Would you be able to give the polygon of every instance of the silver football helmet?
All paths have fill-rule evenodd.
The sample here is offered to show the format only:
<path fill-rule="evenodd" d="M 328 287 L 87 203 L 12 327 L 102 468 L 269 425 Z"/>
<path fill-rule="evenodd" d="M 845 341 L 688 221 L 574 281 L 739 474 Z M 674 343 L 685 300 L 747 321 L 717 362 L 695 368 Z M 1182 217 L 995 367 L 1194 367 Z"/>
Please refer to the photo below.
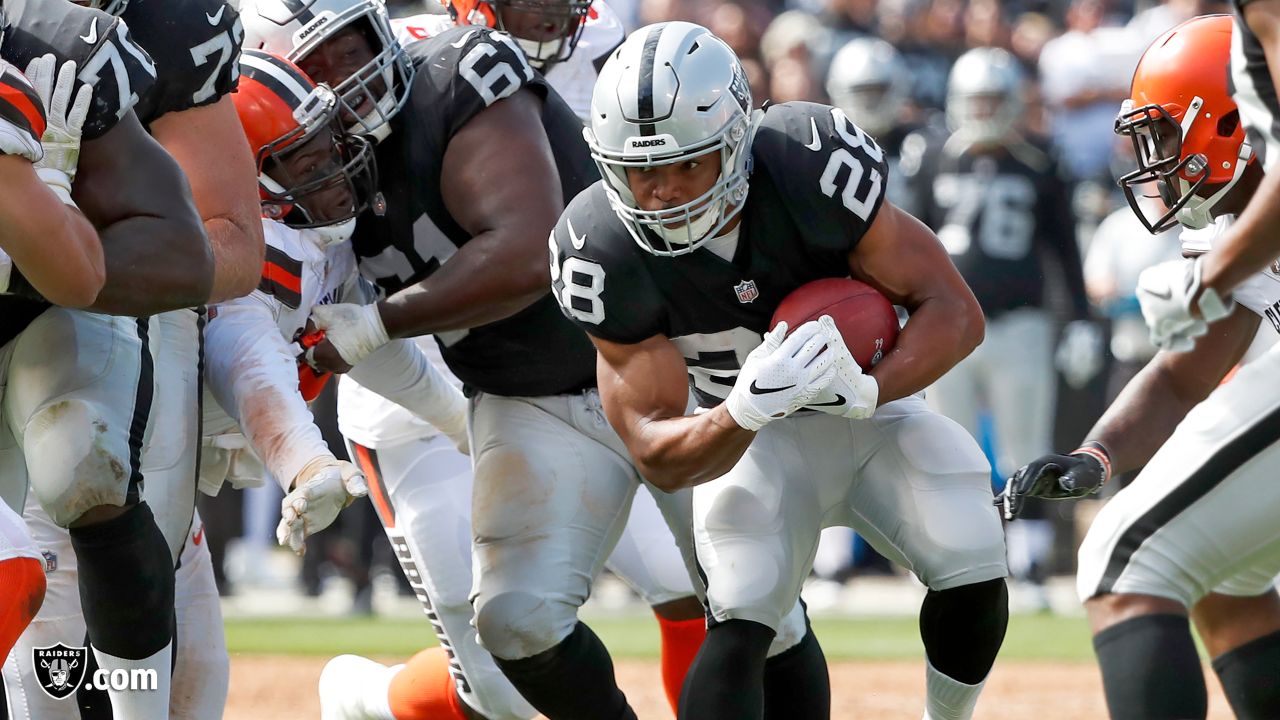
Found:
<path fill-rule="evenodd" d="M 296 64 L 318 47 L 352 24 L 363 21 L 366 25 L 375 56 L 367 64 L 333 88 L 342 102 L 349 117 L 356 118 L 349 130 L 354 133 L 370 135 L 380 141 L 390 133 L 389 122 L 407 102 L 414 73 L 414 66 L 395 38 L 383 0 L 244 0 L 240 11 L 245 33 L 243 48 L 259 49 L 282 56 Z M 372 110 L 357 118 L 355 111 L 366 97 L 375 98 Z"/>
<path fill-rule="evenodd" d="M 595 86 L 591 106 L 591 124 L 583 133 L 603 176 L 609 202 L 636 242 L 647 251 L 664 257 L 689 254 L 727 225 L 742 209 L 748 188 L 752 99 L 744 70 L 734 51 L 705 28 L 685 21 L 651 25 L 633 32 L 605 63 Z M 717 181 L 706 193 L 677 207 L 651 211 L 640 208 L 627 180 L 627 169 L 675 164 L 719 149 L 721 168 Z"/>
<path fill-rule="evenodd" d="M 959 57 L 950 72 L 946 105 L 947 122 L 951 130 L 964 142 L 984 144 L 1003 142 L 1017 129 L 1023 113 L 1023 73 L 1016 60 L 1009 52 L 999 48 L 973 48 Z"/>
<path fill-rule="evenodd" d="M 892 129 L 897 123 L 910 96 L 912 80 L 909 70 L 892 45 L 883 40 L 872 38 L 857 38 L 844 45 L 833 58 L 826 82 L 827 92 L 833 103 L 861 128 L 874 136 L 879 136 Z"/>

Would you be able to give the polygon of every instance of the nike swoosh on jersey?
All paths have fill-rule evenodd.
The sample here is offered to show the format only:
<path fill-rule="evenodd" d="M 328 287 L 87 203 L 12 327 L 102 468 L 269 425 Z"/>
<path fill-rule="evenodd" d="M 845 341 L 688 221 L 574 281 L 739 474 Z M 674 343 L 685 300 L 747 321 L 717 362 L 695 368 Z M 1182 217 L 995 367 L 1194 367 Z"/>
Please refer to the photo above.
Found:
<path fill-rule="evenodd" d="M 584 233 L 582 236 L 577 235 L 572 226 L 571 220 L 566 220 L 567 227 L 572 245 L 575 250 L 580 250 L 584 248 L 586 237 Z"/>
<path fill-rule="evenodd" d="M 96 43 L 98 39 L 97 23 L 97 19 L 95 16 L 91 22 L 91 26 L 89 32 L 85 35 L 79 36 L 81 40 L 90 45 L 92 45 Z"/>
<path fill-rule="evenodd" d="M 750 392 L 754 394 L 769 394 L 782 391 L 796 387 L 794 384 L 780 387 L 768 388 L 761 388 L 754 379 L 749 387 Z"/>
<path fill-rule="evenodd" d="M 843 405 L 846 403 L 846 399 L 841 395 L 837 394 L 836 400 L 830 402 L 816 403 L 812 403 L 807 406 L 811 408 L 826 407 L 831 407 Z"/>
<path fill-rule="evenodd" d="M 822 145 L 815 119 L 811 117 L 810 119 L 812 134 L 812 141 L 803 147 L 816 152 L 821 150 Z"/>
<path fill-rule="evenodd" d="M 468 31 L 464 36 L 454 43 L 450 43 L 450 46 L 456 49 L 461 49 L 469 39 L 474 32 L 475 31 Z"/>
<path fill-rule="evenodd" d="M 210 25 L 214 26 L 218 25 L 221 20 L 227 5 L 222 5 L 216 13 L 211 15 L 206 12 L 206 18 Z"/>

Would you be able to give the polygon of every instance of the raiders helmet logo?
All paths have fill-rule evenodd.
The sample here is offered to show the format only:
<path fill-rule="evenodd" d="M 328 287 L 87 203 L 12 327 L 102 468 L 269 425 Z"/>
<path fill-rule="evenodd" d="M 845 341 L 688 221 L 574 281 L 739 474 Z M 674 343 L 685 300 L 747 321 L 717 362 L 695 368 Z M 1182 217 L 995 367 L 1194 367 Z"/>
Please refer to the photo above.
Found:
<path fill-rule="evenodd" d="M 49 647 L 34 647 L 32 651 L 32 662 L 36 677 L 43 691 L 54 699 L 63 699 L 71 695 L 80 687 L 86 670 L 87 660 L 87 647 L 71 647 L 59 643 Z"/>

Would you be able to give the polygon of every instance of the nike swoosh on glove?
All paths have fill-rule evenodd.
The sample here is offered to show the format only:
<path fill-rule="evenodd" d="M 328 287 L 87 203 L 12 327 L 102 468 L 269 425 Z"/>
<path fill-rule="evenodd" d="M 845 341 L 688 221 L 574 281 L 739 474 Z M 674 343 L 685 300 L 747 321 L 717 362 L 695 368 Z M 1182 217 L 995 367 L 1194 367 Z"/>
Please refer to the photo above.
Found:
<path fill-rule="evenodd" d="M 77 167 L 83 127 L 92 98 L 93 88 L 87 84 L 82 86 L 72 102 L 71 98 L 76 80 L 76 62 L 67 61 L 56 71 L 56 84 L 54 71 L 57 61 L 52 53 L 31 60 L 24 73 L 44 102 L 47 119 L 46 129 L 41 138 L 44 153 L 42 159 L 35 164 L 38 175 L 65 204 L 75 205 L 71 197 L 71 189 Z"/>
<path fill-rule="evenodd" d="M 1201 290 L 1201 257 L 1191 261 L 1177 260 L 1158 264 L 1143 271 L 1139 277 L 1136 292 L 1143 316 L 1149 328 L 1151 342 L 1161 349 L 1180 352 L 1192 350 L 1196 338 L 1207 333 L 1207 324 L 1229 316 L 1234 304 L 1229 296 L 1224 302 L 1212 289 Z M 1196 305 L 1202 317 L 1195 317 L 1192 312 L 1192 300 L 1198 296 Z"/>
<path fill-rule="evenodd" d="M 834 372 L 829 383 L 807 408 L 851 419 L 864 419 L 872 416 L 878 404 L 878 381 L 864 372 L 852 356 L 832 318 L 824 314 L 818 320 L 828 341 L 827 352 L 834 354 Z"/>
<path fill-rule="evenodd" d="M 827 352 L 828 338 L 818 321 L 808 321 L 787 336 L 787 323 L 781 321 L 748 356 L 725 402 L 726 408 L 735 421 L 745 429 L 757 431 L 770 421 L 786 417 L 810 402 L 825 388 L 834 372 L 835 353 Z"/>
<path fill-rule="evenodd" d="M 290 547 L 295 553 L 304 554 L 306 538 L 331 524 L 339 512 L 356 498 L 367 495 L 368 489 L 365 478 L 357 467 L 348 462 L 340 461 L 332 457 L 319 457 L 305 465 L 292 482 L 293 490 L 282 500 L 282 518 L 277 528 L 276 535 L 279 543 Z"/>
<path fill-rule="evenodd" d="M 376 303 L 367 305 L 342 303 L 327 305 L 318 305 L 312 309 L 311 318 L 317 328 L 325 331 L 326 339 L 348 364 L 354 366 L 390 340 L 383 323 Z"/>

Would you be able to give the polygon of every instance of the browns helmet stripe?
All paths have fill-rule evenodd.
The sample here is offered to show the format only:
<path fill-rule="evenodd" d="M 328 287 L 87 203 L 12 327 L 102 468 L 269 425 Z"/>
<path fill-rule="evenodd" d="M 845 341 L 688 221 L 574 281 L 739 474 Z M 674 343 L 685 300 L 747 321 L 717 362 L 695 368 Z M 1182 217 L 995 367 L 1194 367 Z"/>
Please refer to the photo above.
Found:
<path fill-rule="evenodd" d="M 42 102 L 28 81 L 11 67 L 6 67 L 0 75 L 0 117 L 28 132 L 37 140 L 44 134 L 46 123 Z"/>
<path fill-rule="evenodd" d="M 314 83 L 291 63 L 282 60 L 276 56 L 257 50 L 244 50 L 240 60 L 242 81 L 246 79 L 258 82 L 270 90 L 294 110 L 300 107 L 314 87 Z"/>

